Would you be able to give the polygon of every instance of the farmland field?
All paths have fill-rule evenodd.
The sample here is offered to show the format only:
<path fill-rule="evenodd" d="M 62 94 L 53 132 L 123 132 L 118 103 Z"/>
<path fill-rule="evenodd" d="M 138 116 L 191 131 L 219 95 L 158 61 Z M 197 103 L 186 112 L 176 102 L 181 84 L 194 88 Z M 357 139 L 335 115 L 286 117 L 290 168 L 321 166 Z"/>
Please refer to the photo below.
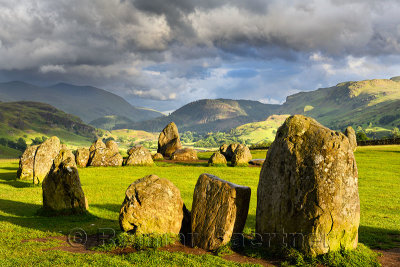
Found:
<path fill-rule="evenodd" d="M 212 255 L 190 255 L 179 252 L 172 253 L 163 251 L 145 251 L 122 255 L 95 253 L 72 253 L 55 249 L 62 242 L 56 239 L 45 242 L 37 242 L 42 238 L 50 236 L 64 236 L 79 227 L 89 234 L 96 234 L 99 228 L 111 228 L 119 231 L 118 214 L 127 187 L 135 180 L 149 174 L 154 174 L 170 180 L 180 189 L 183 200 L 190 211 L 193 190 L 200 173 L 210 173 L 231 182 L 251 187 L 252 193 L 248 218 L 244 233 L 253 234 L 255 228 L 256 194 L 260 167 L 207 167 L 205 163 L 181 164 L 177 163 L 157 162 L 154 167 L 133 167 L 83 168 L 79 169 L 82 186 L 89 203 L 90 216 L 41 217 L 35 214 L 42 204 L 41 188 L 26 181 L 16 181 L 15 176 L 18 166 L 18 160 L 0 160 L 0 266 L 31 265 L 133 265 L 184 265 L 192 266 L 237 264 Z M 356 153 L 359 175 L 359 190 L 361 205 L 361 222 L 359 232 L 359 241 L 370 248 L 388 249 L 400 246 L 400 146 L 377 146 L 375 147 L 359 147 Z M 252 158 L 264 158 L 266 151 L 255 151 Z M 200 158 L 207 159 L 211 153 L 199 154 Z"/>

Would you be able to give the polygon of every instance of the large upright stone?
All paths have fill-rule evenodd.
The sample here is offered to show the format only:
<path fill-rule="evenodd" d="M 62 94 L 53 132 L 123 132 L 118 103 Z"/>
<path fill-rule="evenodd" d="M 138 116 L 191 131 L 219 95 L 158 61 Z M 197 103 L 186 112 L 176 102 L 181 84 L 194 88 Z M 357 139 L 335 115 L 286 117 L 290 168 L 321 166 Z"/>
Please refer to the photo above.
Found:
<path fill-rule="evenodd" d="M 35 145 L 27 148 L 22 155 L 19 162 L 19 167 L 17 173 L 17 179 L 26 180 L 33 179 L 33 171 L 35 155 L 39 145 Z"/>
<path fill-rule="evenodd" d="M 76 151 L 76 163 L 78 167 L 86 167 L 88 163 L 89 159 L 89 155 L 90 155 L 89 149 L 85 148 L 78 148 Z"/>
<path fill-rule="evenodd" d="M 114 152 L 119 153 L 119 148 L 117 143 L 114 140 L 110 140 L 106 142 L 106 148 L 108 148 Z"/>
<path fill-rule="evenodd" d="M 139 234 L 163 234 L 168 233 L 179 234 L 181 228 L 183 216 L 183 203 L 179 189 L 168 180 L 154 175 L 150 175 L 135 181 L 126 189 L 125 199 L 122 204 L 119 217 L 119 221 L 121 229 L 126 232 L 131 232 Z"/>
<path fill-rule="evenodd" d="M 152 166 L 154 163 L 151 154 L 148 149 L 142 146 L 137 146 L 129 150 L 130 153 L 126 161 L 125 165 L 132 166 Z"/>
<path fill-rule="evenodd" d="M 249 148 L 244 145 L 240 144 L 236 149 L 233 156 L 232 157 L 231 162 L 233 166 L 247 166 L 249 162 L 250 161 L 252 160 L 252 156 L 250 151 Z"/>
<path fill-rule="evenodd" d="M 181 161 L 191 161 L 198 160 L 198 158 L 196 150 L 189 148 L 182 148 L 184 149 L 179 149 L 174 152 L 171 157 L 172 160 Z"/>
<path fill-rule="evenodd" d="M 48 212 L 60 214 L 76 214 L 85 212 L 88 208 L 88 203 L 81 186 L 79 175 L 76 166 L 74 155 L 67 149 L 61 149 L 60 152 L 54 160 L 54 162 L 50 172 L 43 181 L 42 185 L 43 203 L 43 209 Z"/>
<path fill-rule="evenodd" d="M 241 186 L 222 180 L 215 176 L 208 174 L 202 174 L 198 179 L 194 192 L 191 216 L 192 235 L 194 245 L 207 250 L 214 250 L 228 243 L 231 239 L 233 233 L 238 234 L 242 233 L 247 217 L 249 206 L 251 191 L 250 187 Z"/>
<path fill-rule="evenodd" d="M 344 134 L 348 137 L 351 147 L 352 145 L 353 151 L 356 151 L 357 145 L 356 134 L 354 130 L 351 126 L 349 126 L 345 129 Z"/>
<path fill-rule="evenodd" d="M 178 129 L 175 123 L 173 122 L 172 122 L 167 125 L 159 135 L 157 152 L 162 154 L 162 155 L 166 157 L 170 157 L 176 150 L 182 148 L 182 147 L 179 136 Z"/>
<path fill-rule="evenodd" d="M 92 152 L 96 150 L 97 149 L 102 148 L 106 148 L 106 146 L 100 137 L 99 139 L 98 139 L 93 143 L 89 149 L 90 152 Z"/>
<path fill-rule="evenodd" d="M 282 242 L 296 247 L 308 255 L 317 255 L 342 249 L 353 249 L 357 247 L 360 215 L 360 205 L 358 191 L 358 174 L 352 146 L 345 135 L 331 130 L 323 126 L 313 119 L 298 115 L 288 117 L 282 126 L 278 129 L 275 140 L 269 149 L 261 171 L 257 194 L 256 232 L 261 235 L 269 234 L 264 241 L 282 245 Z M 284 234 L 283 238 L 276 238 L 270 241 L 271 233 Z"/>
<path fill-rule="evenodd" d="M 61 144 L 59 139 L 57 137 L 53 136 L 41 144 L 38 148 L 36 152 L 33 171 L 34 173 L 33 182 L 36 184 L 41 183 L 48 174 L 52 166 L 54 158 L 57 156 L 61 148 Z"/>

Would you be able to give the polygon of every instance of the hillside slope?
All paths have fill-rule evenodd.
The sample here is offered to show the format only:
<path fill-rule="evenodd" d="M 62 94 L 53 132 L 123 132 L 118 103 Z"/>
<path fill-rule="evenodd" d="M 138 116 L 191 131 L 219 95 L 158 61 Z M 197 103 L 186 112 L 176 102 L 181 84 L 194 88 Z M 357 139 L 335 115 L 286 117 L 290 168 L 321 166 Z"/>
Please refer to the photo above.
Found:
<path fill-rule="evenodd" d="M 23 102 L 12 102 L 0 103 L 0 138 L 5 138 L 11 140 L 16 140 L 21 137 L 28 143 L 35 137 L 50 136 L 56 135 L 63 141 L 67 143 L 82 144 L 88 144 L 97 137 L 96 129 L 93 127 L 85 124 L 77 117 L 63 112 L 47 104 L 35 102 Z"/>
<path fill-rule="evenodd" d="M 319 89 L 315 91 L 305 92 L 298 93 L 287 97 L 286 101 L 279 109 L 279 114 L 303 114 L 314 118 L 321 123 L 333 129 L 342 129 L 348 125 L 357 126 L 366 126 L 370 124 L 383 127 L 391 128 L 400 126 L 400 79 L 396 77 L 389 79 L 378 79 L 353 82 L 344 82 L 332 87 Z"/>
<path fill-rule="evenodd" d="M 97 88 L 89 86 L 78 86 L 62 83 L 49 87 L 41 87 L 21 82 L 0 83 L 0 101 L 8 102 L 15 101 L 35 101 L 49 104 L 68 113 L 78 116 L 86 123 L 104 116 L 112 115 L 125 116 L 134 121 L 146 120 L 158 117 L 163 115 L 159 112 L 142 108 L 134 107 L 121 97 L 107 91 Z"/>
<path fill-rule="evenodd" d="M 243 100 L 213 99 L 204 99 L 187 104 L 174 112 L 168 116 L 134 124 L 132 126 L 128 125 L 119 125 L 124 128 L 132 127 L 134 129 L 143 130 L 153 132 L 157 132 L 163 129 L 169 122 L 174 121 L 177 125 L 180 131 L 193 131 L 201 133 L 204 132 L 226 131 L 246 123 L 258 121 L 266 119 L 268 116 L 277 112 L 279 105 L 273 105 L 263 104 L 257 101 Z"/>

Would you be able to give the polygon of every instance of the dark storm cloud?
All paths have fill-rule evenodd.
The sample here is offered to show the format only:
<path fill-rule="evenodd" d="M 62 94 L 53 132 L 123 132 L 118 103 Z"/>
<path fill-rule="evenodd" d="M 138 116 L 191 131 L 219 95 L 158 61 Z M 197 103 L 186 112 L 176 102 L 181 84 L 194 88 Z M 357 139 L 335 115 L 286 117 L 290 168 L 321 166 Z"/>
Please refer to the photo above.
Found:
<path fill-rule="evenodd" d="M 138 97 L 180 103 L 207 97 L 224 97 L 224 94 L 247 97 L 239 87 L 244 85 L 231 75 L 245 75 L 250 94 L 270 99 L 272 94 L 275 101 L 281 101 L 290 91 L 310 89 L 346 78 L 367 78 L 370 74 L 387 75 L 397 72 L 397 57 L 400 52 L 400 6 L 399 1 L 351 0 L 315 0 L 311 1 L 289 0 L 255 0 L 251 1 L 233 0 L 96 0 L 39 0 L 24 1 L 0 0 L 0 77 L 2 81 L 17 79 L 41 83 L 49 83 L 61 81 L 98 86 L 131 98 Z M 291 71 L 281 77 L 283 67 Z M 308 82 L 301 78 L 302 74 L 308 76 Z M 292 82 L 282 82 L 289 78 Z"/>

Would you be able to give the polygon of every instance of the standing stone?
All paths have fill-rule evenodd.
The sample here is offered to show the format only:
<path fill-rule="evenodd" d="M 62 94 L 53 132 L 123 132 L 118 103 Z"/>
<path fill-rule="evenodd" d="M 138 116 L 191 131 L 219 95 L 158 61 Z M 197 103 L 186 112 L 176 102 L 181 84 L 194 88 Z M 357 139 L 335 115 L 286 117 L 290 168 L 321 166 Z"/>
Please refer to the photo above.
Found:
<path fill-rule="evenodd" d="M 96 150 L 97 149 L 102 148 L 106 148 L 106 146 L 100 137 L 99 139 L 98 139 L 93 143 L 89 149 L 90 152 L 92 152 Z"/>
<path fill-rule="evenodd" d="M 183 149 L 179 149 L 174 152 L 171 157 L 171 160 L 182 161 L 189 161 L 198 160 L 197 152 L 193 149 L 189 148 L 185 148 Z"/>
<path fill-rule="evenodd" d="M 75 161 L 74 155 L 67 149 L 62 149 L 56 158 L 49 174 L 43 181 L 42 185 L 43 197 L 43 209 L 52 213 L 65 214 L 77 214 L 86 212 L 88 208 L 88 202 L 84 195 Z"/>
<path fill-rule="evenodd" d="M 235 151 L 236 151 L 237 147 L 241 144 L 237 143 L 234 143 L 230 144 L 227 148 L 225 154 L 225 158 L 226 156 L 227 161 L 231 161 Z"/>
<path fill-rule="evenodd" d="M 225 156 L 226 152 L 228 148 L 228 145 L 226 144 L 224 144 L 220 146 L 219 151 L 221 154 Z"/>
<path fill-rule="evenodd" d="M 183 216 L 183 202 L 178 188 L 168 180 L 154 175 L 150 175 L 135 181 L 130 185 L 126 191 L 126 195 L 121 208 L 119 217 L 119 221 L 121 229 L 126 232 L 131 232 L 139 234 L 167 234 L 165 233 L 179 234 L 181 228 Z"/>
<path fill-rule="evenodd" d="M 275 233 L 286 234 L 285 240 L 280 237 L 271 241 L 282 245 L 282 239 L 290 246 L 294 246 L 307 255 L 317 255 L 342 249 L 356 249 L 358 241 L 358 230 L 360 218 L 360 205 L 358 191 L 358 173 L 352 147 L 348 139 L 344 134 L 333 131 L 323 126 L 313 119 L 299 115 L 288 117 L 282 126 L 278 129 L 275 140 L 269 149 L 261 171 L 257 194 L 256 232 L 261 235 L 268 233 Z M 268 238 L 263 240 L 268 242 Z"/>
<path fill-rule="evenodd" d="M 33 171 L 35 155 L 39 145 L 35 145 L 27 148 L 22 155 L 19 162 L 19 168 L 17 172 L 17 179 L 26 180 L 33 179 Z"/>
<path fill-rule="evenodd" d="M 178 149 L 182 148 L 182 147 L 179 136 L 178 129 L 175 123 L 173 122 L 172 122 L 167 125 L 159 135 L 157 152 L 162 154 L 164 156 L 169 157 Z"/>
<path fill-rule="evenodd" d="M 220 152 L 216 152 L 210 157 L 208 162 L 209 166 L 226 166 L 227 162 L 225 156 Z"/>
<path fill-rule="evenodd" d="M 118 152 L 119 154 L 119 148 L 117 143 L 114 140 L 110 140 L 106 142 L 106 148 L 107 148 L 116 153 Z"/>
<path fill-rule="evenodd" d="M 356 134 L 354 130 L 351 126 L 350 126 L 346 128 L 344 134 L 348 137 L 351 147 L 352 145 L 353 151 L 353 152 L 356 151 L 357 145 Z"/>
<path fill-rule="evenodd" d="M 76 162 L 78 167 L 86 167 L 88 163 L 89 159 L 90 152 L 89 151 L 87 148 L 78 148 L 76 152 Z"/>
<path fill-rule="evenodd" d="M 208 174 L 202 174 L 198 179 L 194 192 L 191 216 L 191 222 L 193 237 L 193 243 L 194 245 L 207 250 L 214 250 L 228 243 L 231 239 L 233 233 L 238 234 L 242 233 L 247 217 L 249 206 L 251 191 L 250 187 L 241 186 L 222 180 L 215 176 Z"/>
<path fill-rule="evenodd" d="M 161 153 L 157 153 L 153 155 L 152 154 L 152 158 L 154 161 L 163 160 L 164 160 L 164 158 L 162 154 Z"/>
<path fill-rule="evenodd" d="M 33 182 L 36 184 L 41 183 L 48 174 L 52 166 L 54 158 L 57 156 L 61 148 L 60 140 L 57 137 L 53 136 L 41 144 L 38 148 L 36 152 L 33 171 L 34 173 Z"/>
<path fill-rule="evenodd" d="M 239 145 L 236 149 L 233 156 L 231 160 L 232 165 L 235 166 L 247 166 L 249 161 L 252 160 L 252 156 L 250 151 L 249 148 L 244 145 Z"/>
<path fill-rule="evenodd" d="M 133 148 L 129 151 L 131 152 L 127 160 L 125 165 L 138 166 L 152 166 L 154 163 L 151 154 L 148 149 L 142 146 L 137 146 Z"/>
<path fill-rule="evenodd" d="M 116 152 L 108 148 L 99 148 L 91 152 L 91 157 L 89 161 L 89 165 L 92 166 L 98 167 L 103 166 L 107 167 L 108 166 L 122 166 L 123 160 L 122 154 L 121 156 L 119 152 Z"/>

